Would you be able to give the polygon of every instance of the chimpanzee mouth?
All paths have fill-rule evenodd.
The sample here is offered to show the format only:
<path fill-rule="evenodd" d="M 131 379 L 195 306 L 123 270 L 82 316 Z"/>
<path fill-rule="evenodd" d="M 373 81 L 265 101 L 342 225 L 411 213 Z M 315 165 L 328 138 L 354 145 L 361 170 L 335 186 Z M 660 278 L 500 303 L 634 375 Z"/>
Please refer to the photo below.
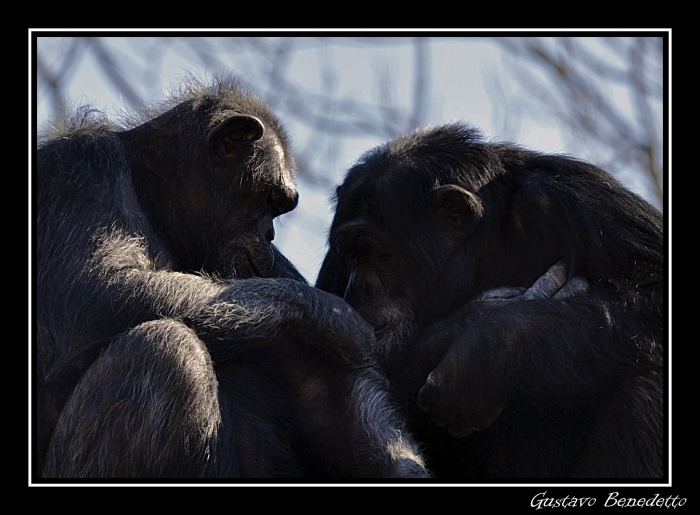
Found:
<path fill-rule="evenodd" d="M 265 276 L 260 270 L 256 264 L 255 261 L 250 255 L 248 251 L 246 251 L 246 257 L 248 261 L 249 266 L 252 271 L 254 276 L 259 277 L 265 277 Z"/>
<path fill-rule="evenodd" d="M 273 265 L 274 255 L 270 249 L 268 256 L 263 250 L 256 252 L 253 250 L 245 249 L 245 255 L 247 259 L 249 267 L 254 276 L 264 278 L 269 276 Z"/>
<path fill-rule="evenodd" d="M 378 317 L 376 312 L 361 309 L 358 313 L 373 328 L 374 332 L 375 340 L 378 341 L 383 338 L 389 337 L 394 332 L 395 328 L 393 321 L 394 320 Z"/>
<path fill-rule="evenodd" d="M 230 261 L 231 263 L 231 270 L 234 278 L 245 279 L 264 276 L 260 272 L 260 268 L 247 250 L 240 248 L 235 253 Z"/>

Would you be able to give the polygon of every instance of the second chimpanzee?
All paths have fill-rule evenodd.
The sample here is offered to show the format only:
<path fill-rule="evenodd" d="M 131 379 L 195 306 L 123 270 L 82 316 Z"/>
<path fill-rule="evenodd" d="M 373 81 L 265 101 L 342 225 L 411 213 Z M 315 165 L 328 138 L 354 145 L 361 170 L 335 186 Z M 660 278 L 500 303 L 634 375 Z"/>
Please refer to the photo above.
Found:
<path fill-rule="evenodd" d="M 298 195 L 292 181 L 293 165 L 284 131 L 265 105 L 225 78 L 208 85 L 189 83 L 174 99 L 134 123 L 119 127 L 83 110 L 41 142 L 36 159 L 36 409 L 35 474 L 42 478 L 357 477 L 427 477 L 418 450 L 386 396 L 385 379 L 374 362 L 372 329 L 340 299 L 307 285 L 273 245 L 273 219 L 295 207 Z"/>
<path fill-rule="evenodd" d="M 375 328 L 381 361 L 395 396 L 410 415 L 410 426 L 418 442 L 425 443 L 428 466 L 442 479 L 489 478 L 661 478 L 664 474 L 664 295 L 662 214 L 595 166 L 568 157 L 539 154 L 513 145 L 485 142 L 475 130 L 461 123 L 417 131 L 366 153 L 350 170 L 337 192 L 337 204 L 329 239 L 330 247 L 316 286 L 344 297 Z M 578 276 L 589 282 L 588 290 L 544 300 L 525 296 L 519 301 L 473 301 L 482 291 L 507 286 L 528 287 L 555 262 L 562 260 L 569 271 L 558 280 L 573 284 Z"/>

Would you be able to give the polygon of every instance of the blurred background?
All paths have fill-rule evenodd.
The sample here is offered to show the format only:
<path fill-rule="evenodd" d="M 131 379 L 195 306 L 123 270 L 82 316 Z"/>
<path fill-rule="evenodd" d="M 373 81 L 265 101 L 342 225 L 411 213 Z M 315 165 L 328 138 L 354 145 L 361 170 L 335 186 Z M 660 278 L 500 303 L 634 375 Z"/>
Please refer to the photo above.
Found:
<path fill-rule="evenodd" d="M 137 31 L 126 37 L 97 37 L 89 33 L 33 32 L 36 43 L 36 105 L 32 107 L 38 130 L 62 107 L 88 104 L 115 117 L 161 100 L 190 73 L 204 80 L 216 73 L 234 74 L 245 88 L 263 98 L 288 129 L 296 162 L 300 203 L 297 210 L 278 219 L 275 242 L 308 279 L 313 283 L 326 251 L 326 237 L 332 214 L 331 195 L 346 171 L 364 151 L 417 127 L 461 120 L 480 128 L 488 139 L 512 141 L 541 152 L 570 154 L 597 164 L 663 211 L 665 194 L 664 126 L 668 121 L 664 103 L 670 31 L 594 33 L 587 37 L 570 37 L 565 31 L 546 37 L 516 36 L 500 37 L 495 33 L 414 33 L 408 38 L 392 32 L 389 37 L 361 37 L 352 32 L 327 32 L 301 37 L 290 31 L 288 37 L 255 37 L 249 32 L 217 34 L 203 32 L 159 33 L 151 31 L 143 38 Z"/>

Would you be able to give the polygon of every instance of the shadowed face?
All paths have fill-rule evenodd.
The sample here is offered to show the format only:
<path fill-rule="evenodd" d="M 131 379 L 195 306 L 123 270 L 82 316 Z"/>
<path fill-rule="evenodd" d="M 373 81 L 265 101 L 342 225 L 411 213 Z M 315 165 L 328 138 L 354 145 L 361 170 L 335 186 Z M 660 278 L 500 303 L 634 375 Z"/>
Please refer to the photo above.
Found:
<path fill-rule="evenodd" d="M 295 208 L 298 201 L 298 194 L 293 182 L 294 164 L 287 147 L 285 136 L 268 113 L 261 117 L 227 111 L 218 114 L 219 121 L 204 135 L 200 129 L 209 117 L 207 109 L 199 108 L 202 112 L 179 108 L 168 112 L 151 122 L 140 126 L 120 136 L 128 152 L 135 188 L 141 204 L 154 225 L 163 236 L 177 267 L 186 271 L 203 272 L 224 277 L 248 278 L 258 276 L 268 276 L 273 266 L 274 254 L 271 245 L 274 236 L 273 219 Z"/>
<path fill-rule="evenodd" d="M 244 278 L 258 276 L 267 277 L 273 264 L 273 252 L 270 244 L 274 238 L 273 219 L 294 209 L 298 202 L 298 194 L 293 181 L 293 162 L 280 137 L 271 130 L 266 130 L 264 135 L 252 144 L 252 152 L 246 154 L 243 162 L 231 167 L 233 184 L 237 187 L 230 192 L 230 202 L 225 204 L 222 215 L 225 235 L 220 240 L 225 243 L 221 250 L 221 263 L 229 263 L 231 268 L 230 276 Z"/>
<path fill-rule="evenodd" d="M 445 229 L 432 201 L 433 188 L 415 188 L 409 192 L 404 188 L 392 188 L 392 194 L 386 194 L 386 179 L 402 174 L 402 162 L 398 160 L 388 168 L 353 169 L 337 192 L 336 214 L 331 228 L 329 240 L 330 249 L 319 275 L 318 287 L 342 296 L 364 318 L 374 327 L 379 349 L 380 359 L 383 363 L 391 362 L 393 354 L 413 338 L 422 327 L 442 315 L 456 303 L 461 301 L 459 285 L 450 279 L 450 267 L 458 246 Z"/>
<path fill-rule="evenodd" d="M 329 251 L 319 273 L 317 287 L 344 297 L 375 329 L 381 352 L 386 359 L 425 327 L 466 302 L 477 292 L 476 272 L 483 235 L 478 232 L 485 211 L 478 190 L 491 179 L 481 175 L 481 153 L 473 142 L 475 135 L 469 130 L 437 128 L 422 131 L 394 140 L 367 153 L 351 168 L 336 195 L 336 210 L 329 237 Z"/>

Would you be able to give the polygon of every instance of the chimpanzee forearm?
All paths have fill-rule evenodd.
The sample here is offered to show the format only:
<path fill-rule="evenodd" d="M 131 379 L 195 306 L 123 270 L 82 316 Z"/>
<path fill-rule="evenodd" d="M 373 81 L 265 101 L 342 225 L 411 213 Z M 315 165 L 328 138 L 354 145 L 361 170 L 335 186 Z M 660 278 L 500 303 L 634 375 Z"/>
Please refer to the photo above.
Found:
<path fill-rule="evenodd" d="M 226 287 L 217 300 L 211 303 L 191 321 L 195 329 L 206 342 L 215 360 L 230 359 L 244 352 L 247 348 L 268 345 L 274 341 L 284 340 L 318 347 L 334 359 L 346 364 L 360 366 L 374 363 L 374 338 L 372 328 L 353 311 L 342 299 L 295 280 L 287 279 L 247 279 L 227 282 Z"/>
<path fill-rule="evenodd" d="M 490 340 L 489 346 L 504 375 L 510 377 L 520 395 L 552 400 L 561 399 L 568 405 L 614 383 L 638 374 L 640 366 L 652 368 L 660 365 L 660 350 L 650 346 L 650 335 L 657 331 L 661 321 L 633 315 L 634 308 L 617 301 L 603 299 L 592 294 L 560 301 L 534 301 L 513 303 L 486 316 L 470 326 L 460 337 L 456 345 L 472 346 L 471 339 L 486 346 L 485 336 Z"/>
<path fill-rule="evenodd" d="M 661 322 L 661 307 L 657 308 L 658 317 L 641 316 L 650 312 L 648 306 L 631 307 L 609 293 L 599 294 L 594 290 L 589 293 L 564 299 L 513 301 L 498 305 L 476 302 L 464 308 L 462 330 L 440 362 L 429 375 L 418 399 L 419 406 L 431 414 L 436 423 L 449 425 L 454 435 L 466 435 L 471 429 L 488 427 L 499 415 L 505 404 L 513 396 L 534 401 L 541 406 L 568 408 L 582 405 L 639 375 L 640 369 L 661 370 L 661 350 L 653 344 L 653 336 Z"/>
<path fill-rule="evenodd" d="M 120 254 L 111 256 L 99 250 L 99 267 L 92 270 L 101 280 L 106 291 L 104 297 L 112 299 L 109 309 L 114 310 L 114 315 L 123 320 L 125 325 L 163 317 L 179 319 L 189 325 L 206 344 L 215 361 L 231 359 L 249 349 L 271 344 L 282 339 L 318 346 L 335 358 L 350 364 L 361 365 L 372 361 L 373 331 L 342 299 L 314 288 L 296 279 L 266 278 L 218 280 L 205 276 L 153 269 L 136 239 L 128 247 L 123 239 L 118 246 L 106 245 Z M 334 346 L 328 346 L 329 341 L 335 342 Z"/>

